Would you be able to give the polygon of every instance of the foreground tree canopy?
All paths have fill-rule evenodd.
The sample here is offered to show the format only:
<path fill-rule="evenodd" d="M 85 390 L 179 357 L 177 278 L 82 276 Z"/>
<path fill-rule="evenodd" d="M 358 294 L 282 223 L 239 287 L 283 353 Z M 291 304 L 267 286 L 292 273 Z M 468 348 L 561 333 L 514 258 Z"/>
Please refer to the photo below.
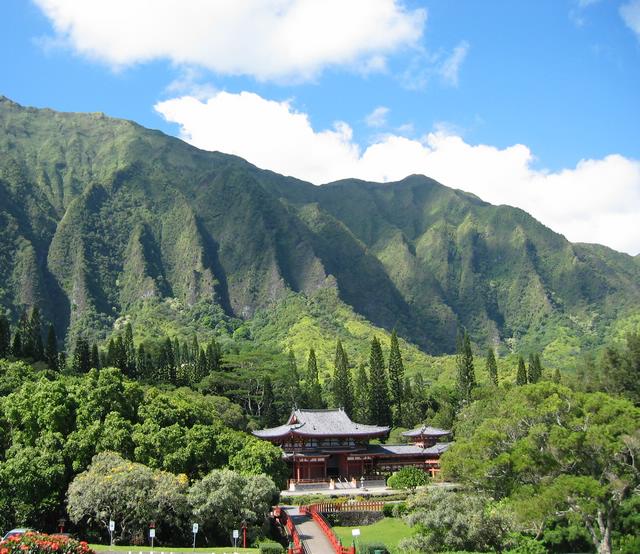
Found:
<path fill-rule="evenodd" d="M 560 516 L 579 521 L 588 531 L 594 544 L 601 553 L 611 552 L 612 536 L 624 506 L 640 485 L 640 410 L 627 400 L 600 393 L 580 393 L 548 382 L 493 392 L 470 405 L 460 414 L 456 428 L 456 444 L 443 456 L 443 470 L 448 478 L 468 484 L 498 500 L 502 499 L 515 511 L 523 527 L 540 536 L 547 525 Z"/>

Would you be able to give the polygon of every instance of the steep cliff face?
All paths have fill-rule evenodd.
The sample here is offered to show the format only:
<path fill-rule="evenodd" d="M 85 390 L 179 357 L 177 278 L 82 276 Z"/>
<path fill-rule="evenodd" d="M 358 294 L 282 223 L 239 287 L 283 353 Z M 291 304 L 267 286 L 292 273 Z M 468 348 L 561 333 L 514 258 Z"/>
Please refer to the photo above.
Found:
<path fill-rule="evenodd" d="M 61 332 L 104 335 L 120 315 L 134 312 L 146 302 L 176 299 L 182 306 L 213 306 L 216 313 L 245 320 L 266 312 L 293 293 L 308 296 L 326 288 L 335 290 L 341 300 L 374 324 L 389 329 L 396 327 L 403 336 L 431 352 L 452 351 L 457 327 L 465 325 L 479 343 L 498 343 L 512 341 L 539 346 L 550 344 L 559 329 L 580 341 L 598 342 L 611 322 L 640 310 L 640 260 L 596 245 L 572 244 L 518 209 L 490 205 L 472 195 L 446 187 L 423 176 L 411 176 L 397 183 L 382 184 L 348 180 L 320 187 L 258 169 L 237 157 L 200 151 L 164 134 L 97 114 L 66 114 L 20 107 L 6 99 L 0 99 L 0 305 L 15 319 L 23 308 L 37 304 Z M 208 315 L 199 324 L 213 325 Z"/>

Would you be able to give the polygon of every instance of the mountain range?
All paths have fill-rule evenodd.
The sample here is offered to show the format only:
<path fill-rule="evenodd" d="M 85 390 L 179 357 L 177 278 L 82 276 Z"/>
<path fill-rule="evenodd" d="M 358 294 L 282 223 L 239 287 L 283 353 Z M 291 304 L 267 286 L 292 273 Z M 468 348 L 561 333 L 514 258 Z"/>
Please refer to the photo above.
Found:
<path fill-rule="evenodd" d="M 350 179 L 319 186 L 258 168 L 236 156 L 199 150 L 176 138 L 98 113 L 65 113 L 24 107 L 0 96 L 0 307 L 15 321 L 23 309 L 37 304 L 62 336 L 104 338 L 125 319 L 136 321 L 148 336 L 187 328 L 197 333 L 243 333 L 284 345 L 305 322 L 339 334 L 360 324 L 369 329 L 398 330 L 398 334 L 424 352 L 435 355 L 454 351 L 457 329 L 466 327 L 478 347 L 493 345 L 504 351 L 541 350 L 549 360 L 571 358 L 582 348 L 595 348 L 640 321 L 640 259 L 598 245 L 572 243 L 518 208 L 492 205 L 469 193 L 447 187 L 425 176 L 413 175 L 394 183 L 376 183 Z"/>

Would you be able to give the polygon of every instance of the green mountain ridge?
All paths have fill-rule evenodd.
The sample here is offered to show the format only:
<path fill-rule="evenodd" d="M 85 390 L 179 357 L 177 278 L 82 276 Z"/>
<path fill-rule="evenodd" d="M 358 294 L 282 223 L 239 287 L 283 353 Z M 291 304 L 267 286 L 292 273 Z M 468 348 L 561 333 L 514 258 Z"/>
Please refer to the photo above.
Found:
<path fill-rule="evenodd" d="M 395 183 L 372 183 L 350 179 L 319 186 L 257 168 L 237 156 L 201 151 L 173 137 L 100 114 L 75 114 L 23 107 L 3 97 L 0 101 L 0 296 L 0 305 L 15 322 L 23 308 L 38 305 L 63 336 L 105 337 L 124 316 L 153 326 L 144 333 L 173 330 L 166 314 L 185 322 L 193 332 L 214 334 L 242 327 L 282 348 L 294 345 L 300 349 L 300 321 L 308 321 L 311 328 L 330 312 L 343 314 L 323 331 L 323 336 L 361 323 L 372 330 L 397 328 L 402 337 L 431 355 L 454 351 L 457 328 L 466 326 L 478 346 L 494 345 L 503 351 L 539 349 L 555 364 L 574 356 L 581 347 L 598 347 L 640 314 L 640 259 L 597 245 L 571 243 L 518 208 L 491 205 L 471 194 L 444 186 L 424 176 L 413 175 Z"/>

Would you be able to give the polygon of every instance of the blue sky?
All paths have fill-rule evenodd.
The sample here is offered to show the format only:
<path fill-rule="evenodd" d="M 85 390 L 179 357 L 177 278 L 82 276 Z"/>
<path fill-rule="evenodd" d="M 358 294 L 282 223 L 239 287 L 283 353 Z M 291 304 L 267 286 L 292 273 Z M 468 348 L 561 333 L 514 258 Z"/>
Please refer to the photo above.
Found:
<path fill-rule="evenodd" d="M 640 250 L 640 0 L 421 1 L 411 0 L 254 0 L 247 3 L 199 0 L 86 0 L 5 0 L 0 8 L 0 93 L 22 104 L 71 111 L 100 111 L 176 135 L 202 148 L 236 153 L 261 166 L 319 183 L 349 176 L 391 181 L 413 172 L 425 173 L 450 186 L 469 190 L 492 202 L 520 206 L 574 241 L 600 242 L 635 255 Z"/>

